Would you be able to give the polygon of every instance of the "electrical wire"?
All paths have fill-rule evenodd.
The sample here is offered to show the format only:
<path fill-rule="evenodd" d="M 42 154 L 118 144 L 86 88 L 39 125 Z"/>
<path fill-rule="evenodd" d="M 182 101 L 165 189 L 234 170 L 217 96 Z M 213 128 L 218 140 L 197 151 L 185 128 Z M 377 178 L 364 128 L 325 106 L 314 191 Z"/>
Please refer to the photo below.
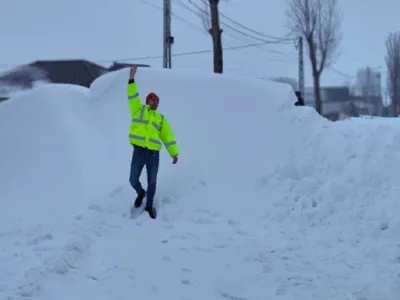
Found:
<path fill-rule="evenodd" d="M 219 12 L 220 17 L 222 17 L 226 19 L 236 25 L 244 29 L 245 30 L 252 32 L 252 33 L 263 37 L 267 39 L 277 40 L 282 41 L 293 41 L 293 39 L 291 38 L 282 38 L 269 35 L 266 35 L 266 34 L 248 27 L 240 23 L 229 17 L 225 14 L 221 12 Z M 188 0 L 191 4 L 197 7 L 198 7 L 192 0 Z M 201 0 L 202 3 L 206 5 L 208 5 L 207 1 L 205 0 Z"/>
<path fill-rule="evenodd" d="M 243 31 L 239 30 L 233 26 L 222 21 L 219 21 L 225 26 L 233 31 L 238 33 L 247 38 L 265 43 L 262 45 L 265 46 L 268 44 L 288 44 L 289 40 L 292 44 L 294 39 L 285 39 L 268 36 L 276 40 L 269 40 L 262 38 L 250 35 Z M 205 7 L 204 9 L 200 7 L 196 4 L 189 0 L 189 4 L 190 3 L 197 8 L 197 11 L 188 5 L 177 0 L 172 0 L 177 4 L 186 10 L 196 15 L 200 18 L 204 20 L 205 16 L 209 15 Z M 277 54 L 282 56 L 291 60 L 296 59 L 296 58 L 278 50 L 271 49 L 267 49 L 257 45 L 257 48 L 262 51 Z M 243 40 L 230 33 L 229 31 L 223 32 L 228 36 L 239 41 L 243 42 Z M 208 3 L 202 2 L 206 5 Z"/>
<path fill-rule="evenodd" d="M 184 18 L 173 12 L 171 12 L 171 15 L 177 19 L 187 24 L 198 31 L 199 31 L 204 34 L 205 34 L 204 30 L 200 27 L 190 22 Z M 145 4 L 161 11 L 163 11 L 163 8 L 155 4 L 150 2 L 147 0 L 141 0 L 141 2 Z"/>
<path fill-rule="evenodd" d="M 333 67 L 327 67 L 327 69 L 331 70 L 344 78 L 349 79 L 356 77 L 357 76 L 351 75 L 349 75 L 342 72 Z"/>
<path fill-rule="evenodd" d="M 297 59 L 298 58 L 291 57 L 287 54 L 273 49 L 267 49 L 263 48 L 260 46 L 254 46 L 254 48 L 256 48 L 260 50 L 265 52 L 277 54 L 282 56 L 291 60 Z M 198 26 L 197 26 L 178 15 L 178 14 L 171 12 L 172 15 L 194 28 L 198 31 L 208 34 L 206 31 L 206 28 L 202 29 Z M 155 4 L 150 2 L 147 0 L 141 0 L 144 4 L 148 5 L 161 11 L 163 11 L 163 8 Z M 225 32 L 225 34 L 233 39 L 243 42 L 243 39 L 241 39 L 234 35 L 228 32 Z M 191 9 L 185 5 L 183 7 L 188 10 L 189 10 L 193 13 L 194 13 L 200 17 L 202 15 L 198 12 L 196 12 Z M 262 39 L 260 41 L 264 43 L 266 41 Z M 183 4 L 179 2 L 175 3 L 181 4 Z M 230 46 L 229 43 L 228 46 Z M 225 45 L 225 40 L 224 43 Z"/>
<path fill-rule="evenodd" d="M 248 38 L 259 41 L 256 43 L 248 43 L 236 46 L 231 46 L 223 47 L 223 50 L 237 50 L 251 48 L 256 48 L 263 51 L 279 54 L 291 60 L 295 59 L 287 54 L 277 50 L 261 48 L 264 46 L 274 44 L 285 44 L 289 39 L 278 38 L 266 35 L 253 30 L 252 31 L 269 39 L 264 39 L 252 36 L 228 24 L 221 22 L 226 26 L 234 31 L 239 33 Z M 153 56 L 146 56 L 116 59 L 94 60 L 98 63 L 108 63 L 116 61 L 121 61 L 119 62 L 128 61 L 149 60 L 163 58 L 162 54 Z M 202 18 L 203 16 L 204 9 L 201 9 L 196 3 L 196 7 L 202 11 L 196 11 L 188 5 L 176 0 L 171 0 L 173 1 L 185 9 L 193 13 Z M 196 51 L 192 51 L 172 54 L 173 57 L 188 56 L 203 54 L 213 52 L 213 50 L 200 50 Z M 204 30 L 175 13 L 171 12 L 174 17 L 203 33 L 207 32 Z M 141 2 L 159 10 L 164 10 L 159 6 L 146 0 L 141 0 Z M 229 33 L 225 32 L 225 34 L 237 40 L 242 41 L 241 39 Z M 251 29 L 235 21 L 230 21 L 248 30 Z M 11 67 L 16 66 L 9 64 L 0 64 L 0 67 Z M 230 18 L 224 15 L 227 20 L 234 20 Z M 188 1 L 193 4 L 191 0 Z"/>
<path fill-rule="evenodd" d="M 163 55 L 155 55 L 153 56 L 149 56 L 133 57 L 127 58 L 111 59 L 97 60 L 93 60 L 94 62 L 101 63 L 111 63 L 116 61 L 121 62 L 128 61 L 132 61 L 147 60 L 163 58 Z M 266 43 L 248 43 L 250 44 L 246 44 L 237 46 L 223 47 L 223 50 L 227 51 L 232 50 L 244 49 L 249 48 L 254 48 L 254 47 L 263 45 Z M 189 56 L 203 54 L 207 53 L 211 53 L 214 51 L 212 50 L 200 50 L 196 51 L 184 52 L 172 54 L 173 57 Z M 7 67 L 11 67 L 16 65 L 8 64 L 0 64 L 0 66 Z"/>
<path fill-rule="evenodd" d="M 294 39 L 290 38 L 282 38 L 270 36 L 250 28 L 230 18 L 223 13 L 219 12 L 220 17 L 222 17 L 228 20 L 236 25 L 253 33 L 252 35 L 243 31 L 243 30 L 236 28 L 232 25 L 229 24 L 222 20 L 219 20 L 221 24 L 242 35 L 255 40 L 267 42 L 271 44 L 284 44 L 293 43 Z M 187 0 L 193 7 L 197 9 L 197 12 L 192 8 L 188 5 L 181 2 L 177 0 L 173 0 L 174 2 L 202 18 L 208 15 L 208 11 L 204 8 L 202 8 L 191 0 Z M 207 8 L 208 4 L 203 0 L 202 2 Z M 257 35 L 259 36 L 255 36 L 254 33 Z"/>
<path fill-rule="evenodd" d="M 137 60 L 135 61 L 142 60 L 146 60 L 163 58 L 163 56 L 162 55 L 159 55 L 155 56 L 149 56 L 139 57 L 125 58 L 114 60 L 96 60 L 96 62 L 104 62 L 104 63 L 116 61 L 126 61 Z M 209 53 L 213 52 L 213 50 L 200 50 L 196 51 L 184 52 L 172 54 L 173 57 L 188 56 Z M 262 45 L 266 43 L 251 43 L 253 44 L 249 44 L 241 45 L 237 46 L 223 47 L 223 50 L 233 50 L 249 48 Z"/>

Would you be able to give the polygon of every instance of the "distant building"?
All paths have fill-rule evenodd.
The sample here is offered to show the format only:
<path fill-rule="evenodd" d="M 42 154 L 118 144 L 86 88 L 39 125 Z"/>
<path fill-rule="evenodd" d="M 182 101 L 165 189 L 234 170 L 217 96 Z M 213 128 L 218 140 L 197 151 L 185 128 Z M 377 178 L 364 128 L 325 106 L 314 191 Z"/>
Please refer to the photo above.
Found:
<path fill-rule="evenodd" d="M 347 86 L 333 86 L 329 87 L 321 87 L 321 96 L 323 115 L 334 114 L 339 114 L 364 115 L 380 115 L 382 111 L 382 97 L 373 95 L 369 96 L 356 96 L 350 93 L 350 88 Z M 306 87 L 304 95 L 305 105 L 315 107 L 315 99 L 313 87 Z"/>
<path fill-rule="evenodd" d="M 375 69 L 370 67 L 365 68 L 357 69 L 356 80 L 354 87 L 354 94 L 357 96 L 380 96 L 382 92 L 381 89 L 381 73 L 379 69 Z"/>
<path fill-rule="evenodd" d="M 321 87 L 321 97 L 323 112 L 325 114 L 341 111 L 344 104 L 351 100 L 349 88 L 345 86 L 334 86 L 330 87 Z M 308 87 L 305 89 L 304 98 L 306 105 L 315 107 L 315 96 L 313 87 Z"/>

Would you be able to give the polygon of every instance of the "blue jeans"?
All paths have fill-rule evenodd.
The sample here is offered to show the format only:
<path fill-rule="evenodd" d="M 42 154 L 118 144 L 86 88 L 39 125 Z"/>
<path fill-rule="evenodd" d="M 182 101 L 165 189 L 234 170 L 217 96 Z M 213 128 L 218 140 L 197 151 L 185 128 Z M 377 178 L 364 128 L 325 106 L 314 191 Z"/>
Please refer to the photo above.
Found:
<path fill-rule="evenodd" d="M 147 178 L 146 206 L 152 206 L 156 190 L 158 169 L 159 167 L 159 151 L 151 150 L 142 147 L 134 146 L 132 158 L 131 163 L 130 178 L 130 182 L 132 186 L 138 194 L 144 192 L 144 190 L 139 180 L 144 166 L 146 166 Z"/>

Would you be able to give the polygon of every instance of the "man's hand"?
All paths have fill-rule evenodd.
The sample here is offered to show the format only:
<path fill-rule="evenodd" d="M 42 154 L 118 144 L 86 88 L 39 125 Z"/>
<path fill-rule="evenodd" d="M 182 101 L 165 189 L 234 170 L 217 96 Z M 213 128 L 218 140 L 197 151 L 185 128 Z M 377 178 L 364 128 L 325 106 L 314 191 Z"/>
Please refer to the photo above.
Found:
<path fill-rule="evenodd" d="M 175 164 L 178 162 L 178 156 L 174 156 L 173 159 L 172 163 Z"/>
<path fill-rule="evenodd" d="M 138 66 L 136 65 L 132 65 L 130 68 L 130 79 L 134 79 L 135 77 L 135 75 L 137 71 Z"/>

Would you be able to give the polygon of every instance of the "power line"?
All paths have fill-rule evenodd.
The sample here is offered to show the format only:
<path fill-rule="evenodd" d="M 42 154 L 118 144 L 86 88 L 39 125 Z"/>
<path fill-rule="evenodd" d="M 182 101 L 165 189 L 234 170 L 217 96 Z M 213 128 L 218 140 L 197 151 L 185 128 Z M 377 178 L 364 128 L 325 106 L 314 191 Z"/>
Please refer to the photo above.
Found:
<path fill-rule="evenodd" d="M 127 58 L 112 60 L 96 60 L 96 62 L 104 62 L 121 61 L 136 60 L 157 59 L 162 58 L 164 57 L 159 55 L 157 56 L 151 56 L 139 57 Z M 214 52 L 212 51 L 214 50 L 197 50 L 199 51 L 194 51 L 178 53 L 173 54 L 171 55 L 177 57 L 182 56 L 188 56 Z M 235 50 L 239 49 L 250 48 L 266 44 L 264 43 L 251 43 L 253 44 L 248 44 L 237 46 L 224 47 L 223 50 Z"/>
<path fill-rule="evenodd" d="M 279 41 L 288 41 L 292 42 L 293 40 L 294 39 L 286 38 L 281 38 L 268 35 L 265 34 L 250 28 L 234 20 L 226 15 L 222 13 L 220 13 L 221 16 L 235 24 L 244 29 L 254 33 L 255 34 L 259 35 L 265 37 L 263 38 L 271 39 Z"/>
<path fill-rule="evenodd" d="M 276 39 L 273 41 L 258 37 L 250 35 L 243 31 L 237 29 L 231 25 L 221 21 L 221 23 L 231 30 L 240 34 L 243 36 L 264 43 L 261 45 L 265 46 L 268 44 L 287 44 L 289 40 L 292 43 L 295 39 L 285 39 L 272 37 Z M 177 0 L 172 0 L 177 4 L 186 10 L 191 12 L 199 17 L 199 18 L 203 19 L 209 13 L 204 9 L 200 7 L 196 4 L 189 0 L 189 4 L 190 3 L 197 8 L 197 11 L 192 8 L 188 5 Z M 260 50 L 266 52 L 278 54 L 284 57 L 292 60 L 296 58 L 287 54 L 283 52 L 273 49 L 267 49 L 260 46 L 255 46 Z M 225 32 L 226 35 L 232 38 L 243 42 L 244 40 L 239 38 L 236 36 L 226 31 Z M 208 3 L 203 2 L 206 4 Z M 264 35 L 267 37 L 269 36 Z"/>
<path fill-rule="evenodd" d="M 198 31 L 202 32 L 203 34 L 205 33 L 203 29 L 201 27 L 197 26 L 194 24 L 190 22 L 184 18 L 175 13 L 171 11 L 171 15 L 173 16 L 177 19 L 187 24 Z M 152 3 L 147 0 L 141 0 L 141 2 L 149 6 L 159 10 L 162 11 L 163 11 L 163 8 L 153 3 Z"/>
<path fill-rule="evenodd" d="M 205 35 L 209 35 L 209 33 L 203 28 L 188 21 L 184 18 L 177 14 L 171 11 L 171 15 L 178 20 L 179 20 L 183 22 L 200 32 Z M 163 8 L 155 4 L 150 2 L 147 0 L 141 0 L 141 2 L 149 6 L 159 10 L 163 12 Z M 236 39 L 243 42 L 244 41 L 231 34 L 227 33 L 226 34 L 234 39 Z M 261 49 L 259 50 L 267 51 L 267 50 L 262 48 L 258 46 L 257 48 Z"/>
<path fill-rule="evenodd" d="M 118 62 L 138 60 L 147 60 L 163 58 L 163 55 L 159 55 L 155 56 L 149 56 L 135 57 L 127 58 L 111 59 L 97 60 L 93 60 L 94 62 L 101 63 L 108 63 L 117 61 Z M 200 50 L 196 51 L 184 52 L 172 54 L 172 56 L 176 57 L 185 56 L 199 55 L 200 54 L 211 53 L 214 51 L 212 50 Z M 223 47 L 223 50 L 235 50 L 248 48 L 252 48 L 258 46 L 264 45 L 267 43 L 252 43 L 250 44 L 246 44 L 237 46 Z M 7 67 L 12 67 L 17 65 L 19 64 L 0 64 L 0 66 Z M 54 59 L 57 60 L 65 60 L 65 58 L 60 58 L 58 59 Z"/>
<path fill-rule="evenodd" d="M 354 75 L 349 75 L 344 73 L 337 69 L 333 67 L 327 67 L 327 69 L 329 69 L 336 73 L 344 78 L 349 79 L 357 77 Z"/>
<path fill-rule="evenodd" d="M 267 41 L 272 44 L 282 44 L 295 41 L 291 38 L 283 38 L 271 36 L 260 32 L 250 28 L 236 21 L 231 18 L 220 12 L 219 15 L 224 18 L 236 25 L 244 29 L 253 33 L 254 34 L 259 35 L 257 36 L 251 35 L 228 24 L 222 20 L 220 22 L 227 27 L 245 36 L 256 40 L 263 41 Z M 199 6 L 191 0 L 188 0 L 190 4 L 196 8 L 200 13 L 195 11 L 185 4 L 176 0 L 172 0 L 179 4 L 183 7 L 201 17 L 203 16 L 200 14 L 207 14 L 208 12 L 204 9 Z M 202 0 L 202 4 L 208 5 L 206 1 Z"/>
<path fill-rule="evenodd" d="M 223 50 L 236 50 L 248 48 L 256 48 L 268 52 L 276 53 L 286 57 L 290 59 L 295 59 L 284 52 L 277 51 L 279 50 L 261 48 L 261 46 L 265 46 L 271 44 L 284 44 L 283 41 L 289 41 L 289 39 L 285 39 L 276 37 L 269 36 L 251 29 L 243 25 L 224 15 L 226 19 L 231 20 L 231 22 L 237 24 L 242 27 L 259 34 L 268 38 L 275 39 L 275 41 L 271 41 L 251 36 L 242 31 L 239 30 L 230 25 L 228 25 L 224 22 L 220 22 L 233 30 L 249 38 L 260 41 L 261 42 L 255 43 L 249 43 L 244 45 L 223 47 Z M 120 59 L 100 60 L 96 60 L 96 62 L 101 63 L 107 63 L 115 61 L 121 61 L 155 59 L 163 58 L 163 56 L 158 55 L 156 56 L 150 56 L 127 58 Z M 195 55 L 213 52 L 213 50 L 198 50 L 200 51 L 195 51 L 172 54 L 174 57 Z M 185 9 L 190 11 L 200 17 L 202 17 L 201 13 L 198 10 L 197 12 L 185 4 L 176 0 L 171 0 L 173 1 Z M 171 14 L 180 20 L 195 28 L 200 31 L 205 32 L 197 26 L 178 15 L 178 14 L 171 12 Z M 150 6 L 154 8 L 162 10 L 162 8 L 153 3 L 152 3 L 147 0 L 141 0 L 141 2 Z M 16 66 L 14 65 L 4 64 L 0 64 L 0 67 L 5 67 Z M 193 4 L 200 10 L 204 12 L 204 10 L 189 0 L 189 3 Z M 235 39 L 240 40 L 239 38 L 231 34 L 225 33 Z"/>

